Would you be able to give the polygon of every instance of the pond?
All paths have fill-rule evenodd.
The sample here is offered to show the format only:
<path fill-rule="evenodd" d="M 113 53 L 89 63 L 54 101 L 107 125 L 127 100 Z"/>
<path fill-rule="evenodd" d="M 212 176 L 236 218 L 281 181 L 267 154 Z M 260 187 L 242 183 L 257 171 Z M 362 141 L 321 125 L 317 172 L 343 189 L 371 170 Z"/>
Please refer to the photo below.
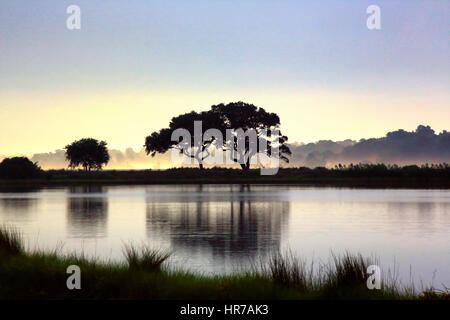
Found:
<path fill-rule="evenodd" d="M 84 186 L 36 189 L 20 191 L 0 192 L 0 224 L 15 225 L 23 234 L 28 248 L 50 250 L 60 247 L 63 252 L 80 252 L 106 260 L 124 260 L 122 251 L 124 243 L 145 244 L 155 248 L 167 248 L 175 252 L 171 260 L 172 265 L 202 273 L 224 273 L 235 272 L 267 257 L 272 251 L 289 249 L 309 262 L 328 262 L 332 254 L 357 253 L 376 258 L 383 272 L 392 274 L 406 284 L 412 279 L 418 287 L 433 284 L 436 288 L 450 287 L 450 190 L 431 190 L 320 188 L 283 185 L 149 185 L 145 186 Z"/>

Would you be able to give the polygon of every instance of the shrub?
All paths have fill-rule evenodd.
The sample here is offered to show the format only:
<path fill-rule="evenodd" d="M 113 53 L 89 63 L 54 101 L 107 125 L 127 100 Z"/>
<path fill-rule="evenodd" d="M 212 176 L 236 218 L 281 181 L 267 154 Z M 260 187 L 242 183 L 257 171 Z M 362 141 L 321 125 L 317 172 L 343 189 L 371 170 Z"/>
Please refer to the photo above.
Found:
<path fill-rule="evenodd" d="M 15 157 L 11 158 L 5 158 L 0 164 L 0 178 L 13 179 L 21 179 L 34 178 L 38 177 L 42 175 L 42 171 L 40 167 L 35 163 L 34 163 L 25 157 Z"/>

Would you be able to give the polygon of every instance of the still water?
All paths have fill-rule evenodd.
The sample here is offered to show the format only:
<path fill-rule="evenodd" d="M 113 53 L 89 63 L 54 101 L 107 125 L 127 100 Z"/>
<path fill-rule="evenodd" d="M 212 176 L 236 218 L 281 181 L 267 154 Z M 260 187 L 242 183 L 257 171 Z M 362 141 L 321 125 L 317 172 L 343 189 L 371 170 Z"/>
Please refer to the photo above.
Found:
<path fill-rule="evenodd" d="M 276 185 L 152 185 L 148 186 L 85 186 L 35 189 L 18 192 L 0 192 L 0 224 L 14 225 L 22 231 L 28 247 L 49 250 L 62 246 L 65 252 L 82 251 L 89 256 L 99 257 L 105 260 L 123 260 L 123 243 L 147 244 L 155 248 L 169 248 L 174 251 L 172 265 L 204 273 L 226 273 L 236 271 L 276 250 L 290 249 L 300 256 L 317 263 L 329 261 L 331 252 L 338 254 L 347 251 L 377 258 L 383 272 L 394 274 L 405 284 L 413 280 L 417 286 L 433 284 L 436 288 L 450 287 L 450 190 L 385 190 L 321 188 Z"/>

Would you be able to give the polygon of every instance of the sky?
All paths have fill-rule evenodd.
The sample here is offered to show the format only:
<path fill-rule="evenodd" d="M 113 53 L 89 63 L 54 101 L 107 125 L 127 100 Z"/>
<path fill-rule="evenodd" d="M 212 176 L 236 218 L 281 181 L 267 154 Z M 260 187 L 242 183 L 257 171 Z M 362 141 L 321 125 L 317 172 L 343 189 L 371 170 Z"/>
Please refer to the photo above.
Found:
<path fill-rule="evenodd" d="M 423 0 L 267 1 L 255 0 L 137 1 L 46 0 L 36 1 L 0 1 L 0 155 L 26 155 L 57 150 L 77 139 L 91 137 L 107 141 L 110 148 L 141 150 L 146 136 L 168 125 L 171 118 L 185 112 L 206 110 L 213 104 L 241 101 L 252 103 L 280 116 L 282 133 L 289 137 L 290 142 L 312 142 L 324 139 L 342 140 L 380 137 L 396 129 L 414 130 L 419 124 L 431 125 L 436 131 L 450 129 L 450 80 L 449 76 L 450 2 L 446 0 Z M 377 4 L 381 10 L 381 30 L 369 30 L 366 25 L 368 5 Z M 66 7 L 77 4 L 81 10 L 81 30 L 68 30 Z"/>

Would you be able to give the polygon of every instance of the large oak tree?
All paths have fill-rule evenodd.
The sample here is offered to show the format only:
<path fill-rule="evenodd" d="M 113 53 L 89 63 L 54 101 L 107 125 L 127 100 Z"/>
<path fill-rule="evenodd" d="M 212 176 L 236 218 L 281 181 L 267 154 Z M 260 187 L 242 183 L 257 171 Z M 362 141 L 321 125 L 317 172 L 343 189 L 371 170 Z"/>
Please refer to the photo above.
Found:
<path fill-rule="evenodd" d="M 239 164 L 243 170 L 249 170 L 251 163 L 251 159 L 259 153 L 272 157 L 276 157 L 289 163 L 290 150 L 286 143 L 289 138 L 281 135 L 273 136 L 275 130 L 279 131 L 280 121 L 278 115 L 266 111 L 251 104 L 240 102 L 213 105 L 210 110 L 199 113 L 194 111 L 172 118 L 169 126 L 146 137 L 144 146 L 147 153 L 154 157 L 156 153 L 164 153 L 173 148 L 177 149 L 186 156 L 196 160 L 200 168 L 203 168 L 203 161 L 211 155 L 210 146 L 223 150 L 230 158 L 234 162 Z M 222 142 L 214 137 L 206 139 L 195 139 L 194 125 L 195 121 L 202 121 L 202 135 L 209 129 L 217 129 L 223 137 Z M 190 141 L 171 141 L 172 133 L 178 129 L 185 129 L 190 133 L 191 137 Z M 247 132 L 253 131 L 258 140 L 262 140 L 266 144 L 250 143 L 250 135 L 239 135 L 239 131 Z M 274 146 L 279 152 L 271 154 Z M 231 136 L 227 132 L 234 132 Z M 266 145 L 263 149 L 260 145 Z"/>

